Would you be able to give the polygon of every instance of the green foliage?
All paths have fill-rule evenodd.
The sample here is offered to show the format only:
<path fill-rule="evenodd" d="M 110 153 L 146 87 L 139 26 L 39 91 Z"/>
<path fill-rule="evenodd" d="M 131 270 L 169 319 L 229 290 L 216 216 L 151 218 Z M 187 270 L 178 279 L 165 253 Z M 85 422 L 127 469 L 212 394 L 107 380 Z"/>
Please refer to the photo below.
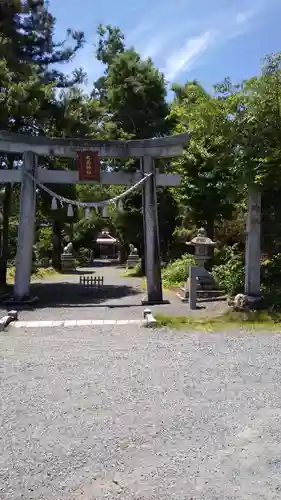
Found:
<path fill-rule="evenodd" d="M 105 75 L 96 82 L 94 93 L 100 98 L 103 105 L 110 113 L 110 121 L 118 125 L 114 132 L 120 133 L 120 129 L 129 136 L 143 139 L 157 136 L 168 132 L 169 128 L 166 118 L 168 111 L 168 105 L 166 101 L 166 89 L 164 77 L 155 67 L 150 59 L 143 61 L 140 56 L 135 50 L 126 48 L 124 42 L 124 36 L 118 28 L 114 28 L 109 25 L 105 27 L 99 25 L 98 34 L 97 58 L 105 65 Z"/>
<path fill-rule="evenodd" d="M 95 237 L 97 233 L 97 219 L 94 215 L 89 218 L 81 218 L 78 222 L 74 224 L 73 229 L 73 242 L 76 248 L 77 247 L 92 248 Z"/>
<path fill-rule="evenodd" d="M 277 308 L 281 308 L 281 253 L 278 253 L 271 258 L 263 262 L 261 269 L 261 292 L 267 304 L 273 305 Z"/>
<path fill-rule="evenodd" d="M 244 265 L 243 256 L 236 251 L 235 247 L 224 247 L 216 258 L 219 258 L 223 263 L 213 267 L 212 273 L 215 280 L 220 287 L 227 293 L 232 296 L 243 291 L 244 287 Z M 281 307 L 281 253 L 275 255 L 270 259 L 265 260 L 262 264 L 261 269 L 261 292 L 267 304 L 277 307 Z"/>
<path fill-rule="evenodd" d="M 91 254 L 91 250 L 89 248 L 85 248 L 81 247 L 80 249 L 79 247 L 78 256 L 79 264 L 81 265 L 85 265 L 89 263 L 90 258 Z"/>
<path fill-rule="evenodd" d="M 264 261 L 261 267 L 261 279 L 263 283 L 266 287 L 270 286 L 273 283 L 279 286 L 281 285 L 281 253 L 278 253 L 271 258 Z"/>
<path fill-rule="evenodd" d="M 126 269 L 126 270 L 123 274 L 124 277 L 143 277 L 143 273 L 141 263 L 140 263 L 135 266 L 135 267 L 130 269 Z"/>
<path fill-rule="evenodd" d="M 36 249 L 38 254 L 39 259 L 45 258 L 49 257 L 50 258 L 52 250 L 52 241 L 53 235 L 52 228 L 50 227 L 42 227 L 38 230 L 37 235 Z"/>
<path fill-rule="evenodd" d="M 276 312 L 259 311 L 239 312 L 234 312 L 230 311 L 220 315 L 193 318 L 189 316 L 167 316 L 158 314 L 156 315 L 157 327 L 166 327 L 182 330 L 196 330 L 208 332 L 219 331 L 224 331 L 230 328 L 237 327 L 242 328 L 247 331 L 255 331 L 266 328 L 271 330 L 280 329 L 280 322 L 281 318 L 280 313 Z"/>
<path fill-rule="evenodd" d="M 187 213 L 190 222 L 196 226 L 205 226 L 210 237 L 213 237 L 215 223 L 225 218 L 231 218 L 233 207 L 233 202 L 237 196 L 237 192 L 232 162 L 231 135 L 231 123 L 228 117 L 229 113 L 228 103 L 213 96 L 204 91 L 198 83 L 190 82 L 182 89 L 176 89 L 176 96 L 172 106 L 170 116 L 175 122 L 174 132 L 185 132 L 187 123 L 191 135 L 189 144 L 182 156 L 174 162 L 174 166 L 182 174 L 183 180 L 176 196 L 182 208 L 183 218 Z"/>
<path fill-rule="evenodd" d="M 229 247 L 224 249 L 224 257 L 223 255 L 224 262 L 220 265 L 214 266 L 212 270 L 212 274 L 216 282 L 221 289 L 231 296 L 243 292 L 244 286 L 244 277 L 245 273 L 243 257 L 238 253 L 236 253 L 234 248 Z"/>
<path fill-rule="evenodd" d="M 9 225 L 8 244 L 8 259 L 11 260 L 15 260 L 16 256 L 17 246 L 18 229 L 18 225 L 17 221 L 13 220 L 12 220 L 10 226 Z"/>
<path fill-rule="evenodd" d="M 162 275 L 163 285 L 166 287 L 179 286 L 183 284 L 187 280 L 189 272 L 189 266 L 195 264 L 194 257 L 189 254 L 184 254 L 182 257 L 168 264 L 166 268 L 162 271 Z"/>
<path fill-rule="evenodd" d="M 47 268 L 33 267 L 32 270 L 31 276 L 31 280 L 36 280 L 56 275 L 56 271 L 52 268 Z M 14 284 L 14 281 L 16 269 L 14 266 L 12 266 L 8 268 L 7 273 L 7 283 L 10 284 Z"/>

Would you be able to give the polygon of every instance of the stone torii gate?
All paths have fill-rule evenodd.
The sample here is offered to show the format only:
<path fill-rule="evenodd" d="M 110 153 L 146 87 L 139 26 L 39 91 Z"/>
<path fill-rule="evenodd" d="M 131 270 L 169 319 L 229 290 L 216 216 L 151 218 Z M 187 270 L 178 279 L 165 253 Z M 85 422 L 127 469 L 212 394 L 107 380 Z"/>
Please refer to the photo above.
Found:
<path fill-rule="evenodd" d="M 43 184 L 59 183 L 72 184 L 98 182 L 88 180 L 83 182 L 79 180 L 78 171 L 49 170 L 37 166 L 37 156 L 51 156 L 75 158 L 77 153 L 82 151 L 97 152 L 100 158 L 136 158 L 140 160 L 140 171 L 134 173 L 116 172 L 100 172 L 100 184 L 107 184 L 129 185 L 138 181 L 145 175 L 151 174 L 144 183 L 143 190 L 143 204 L 146 274 L 147 280 L 147 304 L 158 304 L 163 303 L 158 232 L 157 198 L 156 191 L 156 186 L 178 186 L 182 178 L 176 174 L 161 174 L 155 171 L 154 158 L 169 158 L 181 155 L 184 147 L 189 141 L 188 133 L 168 137 L 142 140 L 118 141 L 102 141 L 86 139 L 68 139 L 37 137 L 0 131 L 0 152 L 23 154 L 23 167 L 19 170 L 0 170 L 0 183 L 21 183 L 20 214 L 18 233 L 14 295 L 17 300 L 22 300 L 29 295 L 36 212 L 36 185 L 33 178 Z"/>

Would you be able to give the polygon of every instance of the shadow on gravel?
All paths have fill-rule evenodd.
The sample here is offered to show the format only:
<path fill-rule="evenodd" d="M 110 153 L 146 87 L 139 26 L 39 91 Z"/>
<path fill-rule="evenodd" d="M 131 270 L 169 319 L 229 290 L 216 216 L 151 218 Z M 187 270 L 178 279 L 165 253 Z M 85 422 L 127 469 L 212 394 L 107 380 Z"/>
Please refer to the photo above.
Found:
<path fill-rule="evenodd" d="M 95 260 L 87 265 L 88 266 L 82 266 L 85 267 L 99 268 L 102 267 L 118 267 L 119 263 L 119 261 L 117 260 L 104 260 L 100 259 L 102 260 Z"/>
<path fill-rule="evenodd" d="M 119 286 L 115 285 L 105 285 L 98 289 L 94 289 L 90 291 L 84 289 L 83 285 L 75 283 L 48 283 L 35 283 L 31 284 L 31 296 L 37 296 L 38 300 L 33 307 L 27 306 L 28 307 L 22 306 L 21 309 L 35 309 L 49 307 L 55 308 L 66 307 L 101 307 L 104 302 L 106 302 L 106 307 L 112 308 L 117 307 L 133 307 L 140 306 L 140 300 L 141 294 L 140 290 L 124 285 Z M 130 297 L 139 297 L 132 302 L 126 303 L 113 304 L 107 303 L 107 301 L 120 299 Z"/>

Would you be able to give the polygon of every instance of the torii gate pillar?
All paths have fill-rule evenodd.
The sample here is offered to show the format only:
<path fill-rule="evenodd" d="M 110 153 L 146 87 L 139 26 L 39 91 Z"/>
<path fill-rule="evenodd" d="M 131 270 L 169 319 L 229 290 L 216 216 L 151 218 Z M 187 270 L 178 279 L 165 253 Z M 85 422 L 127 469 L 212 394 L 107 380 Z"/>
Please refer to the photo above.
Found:
<path fill-rule="evenodd" d="M 143 174 L 153 174 L 144 182 L 143 193 L 143 213 L 145 253 L 145 265 L 147 284 L 147 299 L 141 302 L 146 305 L 161 304 L 168 302 L 163 300 L 160 258 L 160 250 L 158 224 L 157 198 L 155 178 L 154 159 L 150 156 L 143 156 Z"/>
<path fill-rule="evenodd" d="M 32 262 L 32 252 L 34 240 L 34 235 L 36 211 L 36 187 L 33 179 L 25 173 L 30 173 L 33 177 L 35 174 L 35 156 L 32 152 L 28 151 L 24 153 L 22 170 L 21 174 L 22 176 L 20 202 L 20 217 L 18 229 L 18 236 L 16 260 L 16 267 L 14 291 L 14 297 L 19 300 L 20 300 L 29 295 L 30 287 L 30 281 Z"/>

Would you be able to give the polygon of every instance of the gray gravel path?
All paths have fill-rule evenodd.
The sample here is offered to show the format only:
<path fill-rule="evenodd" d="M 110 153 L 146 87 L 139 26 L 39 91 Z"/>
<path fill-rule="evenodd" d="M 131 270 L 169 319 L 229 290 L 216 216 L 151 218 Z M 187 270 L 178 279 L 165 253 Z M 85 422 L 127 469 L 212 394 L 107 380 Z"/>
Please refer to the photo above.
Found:
<path fill-rule="evenodd" d="M 96 267 L 81 268 L 76 274 L 51 276 L 33 283 L 31 287 L 31 294 L 40 298 L 33 311 L 29 309 L 20 312 L 20 319 L 24 321 L 53 320 L 106 319 L 138 319 L 142 318 L 144 308 L 141 303 L 145 295 L 142 279 L 121 277 L 125 270 L 114 266 L 104 266 L 99 262 Z M 163 297 L 169 300 L 171 304 L 149 307 L 154 314 L 160 313 L 166 315 L 183 316 L 187 314 L 200 315 L 209 314 L 213 315 L 222 313 L 227 307 L 225 302 L 208 303 L 204 302 L 198 311 L 189 311 L 188 304 L 183 304 L 173 292 L 165 292 Z M 103 276 L 105 285 L 101 290 L 90 293 L 84 293 L 82 288 L 78 286 L 79 280 L 79 271 L 84 275 Z"/>
<path fill-rule="evenodd" d="M 132 326 L 128 328 L 104 328 L 21 330 L 11 327 L 8 332 L 0 334 L 1 359 L 1 415 L 0 498 L 4 500 L 94 500 L 98 499 L 123 500 L 231 500 L 269 500 L 281 498 L 281 340 L 280 334 L 232 335 L 191 333 L 143 329 Z"/>

